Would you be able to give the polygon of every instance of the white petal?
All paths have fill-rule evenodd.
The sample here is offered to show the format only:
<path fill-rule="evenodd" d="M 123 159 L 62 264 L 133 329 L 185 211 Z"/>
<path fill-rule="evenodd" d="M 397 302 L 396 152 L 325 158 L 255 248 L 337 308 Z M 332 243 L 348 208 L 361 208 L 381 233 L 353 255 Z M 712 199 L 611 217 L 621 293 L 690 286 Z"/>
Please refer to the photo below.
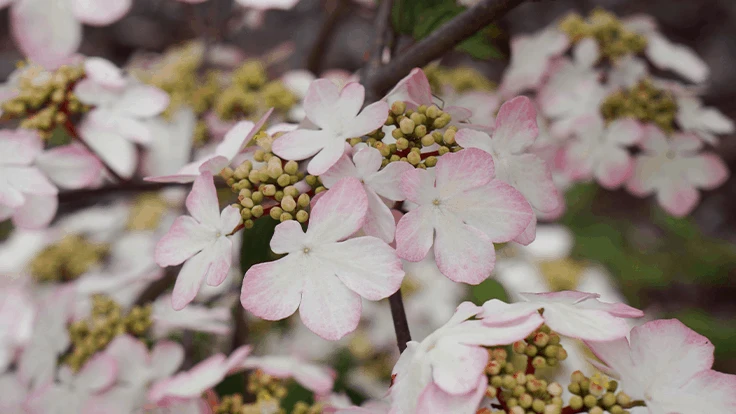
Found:
<path fill-rule="evenodd" d="M 177 277 L 172 294 L 172 307 L 176 310 L 181 310 L 194 299 L 200 288 L 207 274 L 211 264 L 209 255 L 203 251 L 196 254 L 185 262 Z"/>
<path fill-rule="evenodd" d="M 25 196 L 25 202 L 23 206 L 15 211 L 13 215 L 13 223 L 18 227 L 26 229 L 36 229 L 46 227 L 55 216 L 58 206 L 58 200 L 57 196 L 29 195 Z"/>
<path fill-rule="evenodd" d="M 219 203 L 212 175 L 205 173 L 195 179 L 192 189 L 187 197 L 186 202 L 187 209 L 194 218 L 202 224 L 213 229 L 220 229 L 220 214 Z"/>
<path fill-rule="evenodd" d="M 310 221 L 307 233 L 307 241 L 322 244 L 343 240 L 357 231 L 363 225 L 368 206 L 367 197 L 362 184 L 356 178 L 349 177 L 344 178 L 318 199 L 310 213 Z"/>
<path fill-rule="evenodd" d="M 98 182 L 100 178 L 103 166 L 99 159 L 80 145 L 76 144 L 73 144 L 54 148 L 39 155 L 36 161 L 39 167 L 53 182 L 63 188 L 70 189 L 76 189 L 90 186 Z"/>
<path fill-rule="evenodd" d="M 67 1 L 27 0 L 16 0 L 11 9 L 12 33 L 22 52 L 32 60 L 45 66 L 52 67 L 58 66 L 77 50 L 81 41 L 82 27 L 73 14 L 71 4 Z"/>
<path fill-rule="evenodd" d="M 242 287 L 240 300 L 244 308 L 261 318 L 269 320 L 280 320 L 293 314 L 299 306 L 306 277 L 318 270 L 301 260 L 290 255 L 275 261 L 257 264 L 253 266 L 246 272 Z"/>
<path fill-rule="evenodd" d="M 83 123 L 79 130 L 82 138 L 89 146 L 104 162 L 109 167 L 123 178 L 131 178 L 135 170 L 137 159 L 137 152 L 134 144 L 125 138 L 119 133 L 96 126 L 91 122 L 88 121 Z"/>
<path fill-rule="evenodd" d="M 132 0 L 72 0 L 72 8 L 77 19 L 87 24 L 97 26 L 103 26 L 108 25 L 122 18 L 129 10 L 132 4 Z"/>
<path fill-rule="evenodd" d="M 406 198 L 400 186 L 402 176 L 404 172 L 411 170 L 414 166 L 406 162 L 399 161 L 390 163 L 385 167 L 365 180 L 367 186 L 368 186 L 380 196 L 393 201 L 401 201 Z"/>
<path fill-rule="evenodd" d="M 366 188 L 366 193 L 368 201 L 368 208 L 363 229 L 366 235 L 378 237 L 387 243 L 391 243 L 394 239 L 396 226 L 396 221 L 391 211 L 381 198 L 370 188 Z"/>
<path fill-rule="evenodd" d="M 331 188 L 341 179 L 345 177 L 356 177 L 360 178 L 359 172 L 347 153 L 344 153 L 337 162 L 328 169 L 324 174 L 320 175 L 322 182 L 327 189 Z"/>
<path fill-rule="evenodd" d="M 220 236 L 214 244 L 207 247 L 199 254 L 207 254 L 207 259 L 210 264 L 207 274 L 206 281 L 207 285 L 212 286 L 220 286 L 227 277 L 230 270 L 232 259 L 232 242 L 228 237 Z"/>
<path fill-rule="evenodd" d="M 495 262 L 495 251 L 490 239 L 481 231 L 473 227 L 464 224 L 458 219 L 448 214 L 436 221 L 436 237 L 434 247 L 434 253 L 438 267 L 443 274 L 454 281 L 477 285 L 491 275 Z"/>
<path fill-rule="evenodd" d="M 324 339 L 331 340 L 337 340 L 356 329 L 357 327 L 362 309 L 360 296 L 346 287 L 338 277 L 333 275 L 317 275 L 313 274 L 305 280 L 301 303 L 299 307 L 300 318 L 308 328 Z"/>
<path fill-rule="evenodd" d="M 451 340 L 440 340 L 433 350 L 427 352 L 432 364 L 434 383 L 444 391 L 454 395 L 467 393 L 475 389 L 482 376 L 488 361 L 488 353 L 484 348 L 459 344 Z"/>
<path fill-rule="evenodd" d="M 161 266 L 169 266 L 178 265 L 206 247 L 214 243 L 217 238 L 215 234 L 215 229 L 204 226 L 191 217 L 187 216 L 181 216 L 176 218 L 170 229 L 158 243 L 155 250 L 155 262 Z"/>
<path fill-rule="evenodd" d="M 434 170 L 435 172 L 436 186 L 439 190 L 440 194 L 443 198 L 452 196 L 473 188 L 479 187 L 489 183 L 494 176 L 494 165 L 492 156 L 486 152 L 475 148 L 470 148 L 454 153 L 449 153 L 440 157 Z"/>

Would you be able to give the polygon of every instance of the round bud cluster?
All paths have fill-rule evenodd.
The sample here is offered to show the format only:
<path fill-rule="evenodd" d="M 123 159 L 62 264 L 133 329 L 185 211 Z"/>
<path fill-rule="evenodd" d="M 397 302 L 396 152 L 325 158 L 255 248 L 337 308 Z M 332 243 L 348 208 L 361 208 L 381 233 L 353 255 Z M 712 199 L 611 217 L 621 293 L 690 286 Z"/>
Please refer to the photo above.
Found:
<path fill-rule="evenodd" d="M 284 161 L 269 151 L 274 138 L 262 132 L 255 138 L 260 148 L 254 152 L 253 161 L 247 160 L 234 169 L 226 168 L 220 173 L 234 193 L 238 194 L 238 203 L 233 205 L 240 210 L 245 228 L 252 228 L 255 220 L 265 215 L 279 221 L 296 220 L 304 224 L 309 218 L 308 210 L 311 200 L 310 195 L 305 192 L 300 192 L 296 184 L 303 180 L 317 193 L 325 190 L 317 177 L 307 176 L 299 170 L 297 161 Z"/>
<path fill-rule="evenodd" d="M 86 111 L 90 108 L 81 103 L 73 92 L 74 87 L 80 79 L 84 77 L 84 67 L 63 65 L 54 71 L 48 71 L 39 66 L 31 65 L 22 69 L 17 82 L 17 95 L 1 104 L 3 119 L 21 119 L 20 128 L 37 130 L 42 138 L 49 138 L 56 127 L 65 124 L 71 116 Z"/>
<path fill-rule="evenodd" d="M 78 371 L 90 357 L 99 351 L 104 350 L 109 343 L 117 336 L 126 333 L 135 337 L 143 337 L 152 324 L 151 314 L 153 309 L 151 305 L 133 307 L 128 313 L 124 314 L 119 304 L 107 296 L 95 294 L 92 298 L 92 309 L 89 318 L 74 322 L 68 328 L 69 334 L 72 345 L 72 350 L 65 358 L 65 363 L 74 371 Z"/>
<path fill-rule="evenodd" d="M 527 374 L 523 371 L 517 371 L 511 374 L 492 376 L 486 395 L 490 398 L 497 398 L 501 401 L 513 412 L 518 412 L 522 414 L 560 414 L 563 406 L 563 401 L 561 397 L 563 390 L 562 386 L 555 382 L 549 383 L 545 380 L 538 378 L 533 374 Z"/>
<path fill-rule="evenodd" d="M 672 93 L 657 87 L 650 81 L 645 79 L 628 89 L 617 91 L 605 98 L 601 105 L 601 115 L 608 121 L 625 118 L 634 118 L 642 122 L 653 122 L 665 132 L 672 132 L 676 128 L 674 124 L 678 109 L 677 103 Z"/>
<path fill-rule="evenodd" d="M 169 208 L 164 198 L 156 193 L 141 193 L 134 201 L 129 213 L 126 228 L 132 231 L 155 230 L 159 225 L 162 217 Z"/>
<path fill-rule="evenodd" d="M 293 93 L 289 91 L 280 80 L 269 81 L 264 65 L 260 61 L 252 60 L 244 63 L 233 71 L 230 83 L 214 100 L 214 111 L 222 120 L 232 120 L 242 115 L 249 116 L 264 112 L 268 108 L 274 107 L 278 112 L 286 112 L 293 107 L 297 100 Z"/>
<path fill-rule="evenodd" d="M 637 54 L 643 52 L 647 44 L 647 38 L 630 30 L 613 14 L 605 10 L 597 9 L 590 14 L 587 20 L 576 13 L 571 13 L 560 22 L 559 28 L 574 42 L 587 38 L 593 38 L 598 43 L 601 55 L 611 60 L 615 60 L 627 54 Z"/>
<path fill-rule="evenodd" d="M 433 91 L 437 94 L 441 95 L 443 91 L 443 86 L 448 85 L 454 92 L 461 93 L 472 91 L 493 91 L 497 85 L 477 70 L 471 67 L 464 66 L 454 67 L 444 67 L 435 64 L 425 67 L 424 71 L 429 81 Z"/>
<path fill-rule="evenodd" d="M 241 414 L 245 405 L 243 402 L 243 396 L 240 394 L 233 394 L 231 395 L 223 396 L 218 404 L 215 405 L 212 410 L 213 414 Z"/>
<path fill-rule="evenodd" d="M 535 369 L 557 366 L 558 362 L 567 359 L 567 353 L 560 342 L 560 336 L 556 333 L 550 330 L 549 326 L 543 325 L 540 328 L 533 332 L 525 339 L 514 343 L 512 348 L 515 353 L 526 355 L 528 359 L 528 364 Z"/>
<path fill-rule="evenodd" d="M 541 272 L 552 292 L 553 291 L 576 290 L 583 273 L 586 268 L 586 263 L 570 258 L 561 258 L 563 259 L 541 261 L 539 264 Z"/>
<path fill-rule="evenodd" d="M 109 251 L 109 245 L 101 243 L 94 243 L 79 235 L 68 234 L 55 243 L 44 248 L 30 263 L 30 271 L 33 278 L 39 282 L 66 282 L 74 280 L 102 261 L 107 255 Z"/>
<path fill-rule="evenodd" d="M 285 414 L 285 410 L 281 409 L 281 400 L 287 396 L 287 389 L 283 382 L 276 378 L 263 372 L 262 370 L 258 369 L 249 374 L 246 389 L 250 394 L 255 395 L 255 402 L 248 404 L 243 404 L 239 413 L 246 414 L 260 414 L 264 412 Z"/>
<path fill-rule="evenodd" d="M 291 414 L 321 414 L 324 409 L 324 404 L 317 402 L 311 405 L 303 401 L 298 401 L 294 406 L 292 410 Z"/>
<path fill-rule="evenodd" d="M 617 393 L 618 383 L 612 380 L 600 373 L 596 373 L 591 377 L 587 377 L 580 371 L 574 371 L 571 376 L 571 382 L 567 389 L 574 395 L 570 398 L 569 405 L 575 411 L 585 410 L 589 413 L 596 414 L 602 414 L 606 412 L 613 414 L 628 414 L 631 412 L 626 409 L 632 407 L 632 400 L 628 395 L 621 391 Z"/>
<path fill-rule="evenodd" d="M 489 360 L 485 369 L 485 373 L 492 378 L 504 374 L 510 374 L 516 371 L 513 364 L 508 361 L 508 353 L 505 348 L 497 347 L 499 348 L 492 348 L 488 349 L 489 356 Z"/>

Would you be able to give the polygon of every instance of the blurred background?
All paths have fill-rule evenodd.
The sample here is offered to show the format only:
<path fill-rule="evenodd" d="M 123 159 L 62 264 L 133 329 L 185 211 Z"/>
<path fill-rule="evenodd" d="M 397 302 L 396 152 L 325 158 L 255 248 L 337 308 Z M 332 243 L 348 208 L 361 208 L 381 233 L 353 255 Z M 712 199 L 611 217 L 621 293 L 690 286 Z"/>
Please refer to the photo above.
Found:
<path fill-rule="evenodd" d="M 591 184 L 576 185 L 567 193 L 568 211 L 560 221 L 571 229 L 575 241 L 571 255 L 575 260 L 602 264 L 610 273 L 629 303 L 661 317 L 675 317 L 712 340 L 716 346 L 716 369 L 736 374 L 736 214 L 736 180 L 732 179 L 714 191 L 704 191 L 698 209 L 686 219 L 675 219 L 667 215 L 650 199 L 638 199 L 623 191 L 604 191 Z M 136 1 L 133 11 L 119 22 L 104 28 L 86 27 L 81 54 L 105 57 L 122 66 L 137 51 L 161 52 L 173 45 L 198 37 L 208 36 L 238 46 L 249 56 L 259 57 L 281 49 L 284 58 L 270 68 L 273 77 L 292 69 L 307 68 L 318 71 L 334 68 L 355 71 L 363 65 L 373 34 L 373 13 L 369 7 L 349 0 L 302 0 L 290 11 L 268 10 L 258 28 L 246 28 L 248 16 L 234 7 L 231 0 L 219 0 L 199 5 L 185 5 L 169 0 Z M 668 39 L 692 47 L 711 67 L 711 76 L 703 98 L 707 106 L 715 106 L 730 118 L 736 118 L 736 2 L 730 0 L 543 0 L 526 2 L 498 22 L 495 43 L 499 56 L 488 60 L 475 60 L 464 54 L 450 54 L 442 63 L 448 65 L 471 65 L 496 82 L 508 62 L 509 36 L 537 31 L 572 9 L 584 15 L 600 6 L 623 17 L 641 12 L 653 16 Z M 0 14 L 0 77 L 5 80 L 21 57 L 9 35 L 8 12 L 6 8 Z M 490 280 L 473 289 L 472 296 L 479 301 L 507 295 L 497 282 Z M 736 139 L 726 135 L 717 149 L 732 171 L 736 170 Z M 332 32 L 328 39 L 321 38 L 326 24 Z M 411 38 L 402 38 L 399 47 L 411 44 Z M 322 59 L 314 59 L 315 44 Z"/>

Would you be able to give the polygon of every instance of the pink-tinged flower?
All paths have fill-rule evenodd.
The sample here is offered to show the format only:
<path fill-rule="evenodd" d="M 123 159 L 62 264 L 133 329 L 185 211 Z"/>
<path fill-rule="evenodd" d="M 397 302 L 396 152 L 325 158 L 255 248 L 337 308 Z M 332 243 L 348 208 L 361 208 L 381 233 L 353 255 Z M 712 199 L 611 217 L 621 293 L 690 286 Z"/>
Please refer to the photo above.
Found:
<path fill-rule="evenodd" d="M 112 357 L 103 353 L 99 353 L 91 357 L 76 374 L 67 366 L 62 366 L 59 371 L 58 378 L 59 382 L 50 384 L 35 391 L 29 398 L 28 405 L 31 413 L 71 414 L 76 413 L 89 414 L 107 411 L 99 411 L 104 400 L 104 395 L 112 386 L 117 378 L 118 368 L 116 360 Z"/>
<path fill-rule="evenodd" d="M 366 147 L 355 153 L 351 160 L 349 155 L 345 154 L 325 173 L 320 178 L 327 189 L 332 187 L 345 177 L 354 177 L 359 179 L 363 185 L 368 201 L 368 209 L 363 229 L 366 235 L 378 237 L 388 243 L 393 242 L 395 230 L 395 221 L 391 211 L 384 201 L 384 198 L 391 201 L 403 201 L 405 198 L 399 186 L 401 174 L 414 168 L 407 162 L 397 162 L 389 163 L 385 168 L 381 169 L 382 157 L 377 149 Z"/>
<path fill-rule="evenodd" d="M 625 55 L 625 56 L 613 62 L 611 70 L 608 74 L 607 84 L 613 88 L 630 88 L 634 86 L 642 80 L 649 74 L 646 62 L 644 60 L 631 55 Z"/>
<path fill-rule="evenodd" d="M 94 26 L 103 26 L 108 25 L 120 19 L 127 13 L 131 6 L 133 0 L 4 0 L 0 2 L 0 7 L 12 4 L 10 12 L 12 34 L 22 52 L 31 60 L 47 67 L 53 68 L 67 62 L 70 57 L 78 48 L 81 42 L 83 23 Z"/>
<path fill-rule="evenodd" d="M 535 210 L 545 213 L 551 212 L 559 208 L 560 198 L 549 168 L 544 160 L 529 151 L 538 136 L 537 115 L 532 102 L 526 97 L 520 96 L 505 102 L 501 107 L 495 121 L 495 126 L 492 138 L 483 132 L 469 129 L 462 129 L 457 132 L 456 141 L 465 148 L 478 148 L 492 155 L 495 168 L 496 178 L 516 188 L 528 201 Z M 536 222 L 535 215 L 528 227 L 517 241 L 526 244 L 534 240 Z"/>
<path fill-rule="evenodd" d="M 12 217 L 13 223 L 18 227 L 35 229 L 45 227 L 55 215 L 58 204 L 57 194 L 58 190 L 47 178 L 40 169 L 33 165 L 36 158 L 42 153 L 43 145 L 38 135 L 34 131 L 18 130 L 1 130 L 0 135 L 0 221 Z"/>
<path fill-rule="evenodd" d="M 74 293 L 72 288 L 60 288 L 50 294 L 41 304 L 34 324 L 33 333 L 29 341 L 25 346 L 18 362 L 19 377 L 27 384 L 32 384 L 35 389 L 52 381 L 57 367 L 57 358 L 66 351 L 70 344 L 67 328 L 67 324 L 73 315 Z"/>
<path fill-rule="evenodd" d="M 231 313 L 229 309 L 222 307 L 207 307 L 203 305 L 191 304 L 180 310 L 174 310 L 171 305 L 172 301 L 171 296 L 165 295 L 156 300 L 153 304 L 152 316 L 153 324 L 153 336 L 157 338 L 163 338 L 173 331 L 186 330 L 211 333 L 219 335 L 225 335 L 229 333 L 231 329 Z"/>
<path fill-rule="evenodd" d="M 148 144 L 154 139 L 145 121 L 158 115 L 169 105 L 169 97 L 165 92 L 155 87 L 138 83 L 132 78 L 124 77 L 122 71 L 113 64 L 101 58 L 87 58 L 85 62 L 85 72 L 88 76 L 77 84 L 74 91 L 81 102 L 94 106 L 93 110 L 86 115 L 79 129 L 80 136 L 111 169 L 124 178 L 130 178 L 134 172 L 137 164 L 137 153 L 135 144 Z"/>
<path fill-rule="evenodd" d="M 197 118 L 193 110 L 187 107 L 182 107 L 173 114 L 169 120 L 160 117 L 149 119 L 147 125 L 155 139 L 149 144 L 141 163 L 142 175 L 154 177 L 175 174 L 190 161 L 195 129 Z"/>
<path fill-rule="evenodd" d="M 374 102 L 361 111 L 364 100 L 365 91 L 363 86 L 357 83 L 348 83 L 341 91 L 332 81 L 325 79 L 316 79 L 310 86 L 304 101 L 304 106 L 308 120 L 321 129 L 317 130 L 298 129 L 287 133 L 275 140 L 272 147 L 274 154 L 289 160 L 302 160 L 313 156 L 307 167 L 310 174 L 321 175 L 337 162 L 344 153 L 346 139 L 362 136 L 382 127 L 388 115 L 388 105 L 384 102 Z"/>
<path fill-rule="evenodd" d="M 494 299 L 487 302 L 483 305 L 483 312 L 480 316 L 485 324 L 491 326 L 501 326 L 536 313 L 541 309 L 545 310 L 542 315 L 546 324 L 553 330 L 563 335 L 577 339 L 603 341 L 618 339 L 626 336 L 629 331 L 629 325 L 624 318 L 637 318 L 643 316 L 643 312 L 622 303 L 609 303 L 598 301 L 599 294 L 574 291 L 563 291 L 551 293 L 521 293 L 520 296 L 527 301 L 510 304 Z"/>
<path fill-rule="evenodd" d="M 215 153 L 203 159 L 182 166 L 175 174 L 152 177 L 146 177 L 145 181 L 162 182 L 173 182 L 186 183 L 191 182 L 204 173 L 215 175 L 219 174 L 224 168 L 230 165 L 233 161 L 250 142 L 255 135 L 259 132 L 268 119 L 274 109 L 270 109 L 255 123 L 248 121 L 241 121 L 235 124 L 225 135 L 224 139 L 215 149 Z"/>
<path fill-rule="evenodd" d="M 28 414 L 27 400 L 28 396 L 28 389 L 18 377 L 15 373 L 6 373 L 1 375 L 0 376 L 0 388 L 3 392 L 0 396 L 0 412 L 7 414 Z"/>
<path fill-rule="evenodd" d="M 215 354 L 199 363 L 189 370 L 157 381 L 152 385 L 148 393 L 148 401 L 161 406 L 165 406 L 199 398 L 204 392 L 220 383 L 227 375 L 242 371 L 243 362 L 251 352 L 251 346 L 241 346 L 233 351 L 229 358 L 222 354 Z"/>
<path fill-rule="evenodd" d="M 432 93 L 431 87 L 425 73 L 419 68 L 415 68 L 411 70 L 410 74 L 403 78 L 387 95 L 384 100 L 390 104 L 396 101 L 405 101 L 410 109 L 423 105 L 429 106 L 434 104 L 434 99 Z M 473 114 L 471 110 L 465 107 L 453 106 L 444 106 L 443 110 L 452 116 L 453 123 L 467 121 Z"/>
<path fill-rule="evenodd" d="M 214 178 L 206 171 L 195 180 L 191 191 L 186 200 L 186 205 L 191 216 L 181 216 L 176 219 L 168 232 L 158 243 L 155 250 L 155 262 L 163 267 L 178 265 L 186 261 L 177 278 L 172 295 L 172 305 L 175 310 L 180 310 L 193 300 L 205 280 L 208 285 L 216 286 L 222 283 L 228 275 L 232 260 L 232 243 L 230 235 L 242 220 L 238 209 L 232 206 L 227 206 L 220 213 Z"/>
<path fill-rule="evenodd" d="M 488 360 L 488 352 L 484 347 L 510 344 L 525 337 L 544 322 L 538 313 L 530 313 L 503 326 L 491 327 L 478 320 L 468 320 L 483 311 L 481 307 L 476 306 L 469 302 L 464 302 L 458 306 L 456 312 L 448 322 L 421 342 L 410 341 L 393 369 L 394 381 L 390 391 L 392 413 L 408 414 L 429 412 L 446 413 L 475 413 L 487 386 L 487 378 L 483 373 Z"/>
<path fill-rule="evenodd" d="M 600 358 L 621 382 L 621 388 L 634 400 L 644 401 L 650 414 L 676 413 L 691 414 L 697 413 L 728 414 L 736 412 L 736 375 L 729 375 L 712 370 L 714 346 L 708 339 L 690 329 L 676 319 L 652 321 L 632 329 L 629 342 L 625 337 L 609 342 L 586 342 L 596 356 Z"/>
<path fill-rule="evenodd" d="M 246 272 L 241 293 L 241 302 L 244 308 L 266 320 L 279 320 L 290 316 L 299 308 L 301 319 L 308 328 L 325 339 L 336 340 L 357 328 L 361 312 L 361 297 L 376 301 L 387 297 L 399 289 L 404 273 L 395 251 L 378 238 L 369 236 L 347 239 L 363 226 L 368 208 L 367 197 L 359 180 L 352 177 L 345 177 L 317 201 L 311 211 L 308 229 L 305 234 L 298 222 L 292 220 L 281 223 L 276 227 L 270 246 L 275 253 L 288 255 L 276 261 L 254 265 Z"/>
<path fill-rule="evenodd" d="M 703 107 L 702 103 L 697 97 L 691 96 L 682 96 L 677 98 L 677 112 L 676 119 L 679 126 L 686 132 L 693 132 L 707 143 L 715 145 L 719 142 L 715 134 L 729 134 L 733 133 L 735 129 L 734 122 L 715 108 L 707 107 Z"/>
<path fill-rule="evenodd" d="M 635 119 L 621 119 L 612 122 L 606 127 L 604 121 L 599 115 L 595 114 L 586 119 L 581 125 L 575 137 L 567 147 L 564 155 L 566 167 L 572 180 L 585 180 L 593 178 L 605 188 L 614 189 L 623 184 L 631 175 L 633 168 L 633 161 L 626 147 L 636 144 L 641 140 L 642 128 Z"/>
<path fill-rule="evenodd" d="M 99 159 L 82 145 L 78 143 L 73 143 L 69 145 L 55 147 L 44 152 L 38 155 L 36 159 L 36 164 L 41 171 L 58 187 L 66 189 L 76 189 L 92 187 L 99 185 L 103 179 L 102 174 L 104 167 Z"/>
<path fill-rule="evenodd" d="M 629 30 L 633 30 L 647 38 L 647 45 L 645 53 L 654 66 L 660 69 L 672 71 L 694 83 L 702 83 L 709 77 L 710 71 L 706 63 L 691 49 L 686 46 L 672 43 L 657 30 L 656 22 L 650 16 L 638 15 L 627 19 L 623 22 Z"/>
<path fill-rule="evenodd" d="M 647 125 L 641 144 L 642 151 L 635 159 L 634 171 L 626 186 L 627 190 L 638 196 L 645 196 L 654 192 L 658 202 L 666 211 L 675 216 L 681 217 L 690 213 L 698 203 L 700 196 L 697 189 L 713 189 L 724 183 L 729 175 L 727 167 L 715 153 L 707 151 L 699 152 L 703 145 L 702 141 L 692 134 L 677 133 L 668 138 L 657 126 Z"/>
<path fill-rule="evenodd" d="M 13 283 L 9 285 L 0 287 L 0 373 L 5 372 L 8 367 L 14 360 L 17 352 L 31 339 L 36 311 L 28 291 L 19 284 Z"/>
<path fill-rule="evenodd" d="M 401 188 L 408 200 L 419 205 L 401 218 L 397 226 L 396 241 L 398 255 L 405 260 L 417 262 L 423 259 L 433 245 L 437 264 L 441 272 L 453 281 L 477 284 L 489 277 L 495 262 L 494 244 L 512 240 L 524 231 L 532 219 L 533 213 L 528 201 L 517 190 L 500 180 L 494 178 L 494 165 L 492 156 L 486 152 L 472 147 L 455 153 L 448 153 L 439 158 L 436 167 L 427 170 L 417 169 L 405 172 L 401 178 Z"/>
<path fill-rule="evenodd" d="M 336 374 L 334 370 L 325 366 L 308 362 L 293 356 L 266 356 L 262 357 L 250 357 L 246 359 L 243 365 L 244 369 L 259 369 L 272 376 L 283 379 L 292 378 L 305 388 L 319 395 L 327 395 L 332 391 Z"/>
<path fill-rule="evenodd" d="M 551 26 L 536 34 L 514 37 L 511 41 L 511 61 L 503 76 L 500 88 L 501 96 L 512 96 L 528 89 L 534 89 L 539 86 L 548 70 L 551 59 L 562 54 L 567 48 L 569 44 L 568 36 Z"/>
<path fill-rule="evenodd" d="M 578 125 L 580 120 L 599 110 L 599 106 L 607 91 L 600 82 L 600 73 L 593 68 L 600 55 L 597 44 L 593 39 L 588 38 L 579 42 L 573 50 L 573 61 L 563 57 L 554 64 L 549 79 L 541 88 L 538 95 L 538 103 L 542 112 L 548 117 L 553 119 L 550 130 L 553 135 L 559 137 L 566 137 L 572 134 Z"/>

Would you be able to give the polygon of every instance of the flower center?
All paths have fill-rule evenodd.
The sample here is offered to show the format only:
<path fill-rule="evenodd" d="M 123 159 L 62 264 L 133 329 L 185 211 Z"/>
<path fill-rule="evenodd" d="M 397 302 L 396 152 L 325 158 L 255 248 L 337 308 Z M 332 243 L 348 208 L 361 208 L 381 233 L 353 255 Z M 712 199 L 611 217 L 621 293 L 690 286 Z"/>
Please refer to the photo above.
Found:
<path fill-rule="evenodd" d="M 304 247 L 303 249 L 303 253 L 306 254 L 308 254 L 309 253 L 311 249 L 308 247 Z"/>
<path fill-rule="evenodd" d="M 439 206 L 441 202 L 440 203 L 440 199 L 436 198 L 431 202 L 436 206 Z"/>

